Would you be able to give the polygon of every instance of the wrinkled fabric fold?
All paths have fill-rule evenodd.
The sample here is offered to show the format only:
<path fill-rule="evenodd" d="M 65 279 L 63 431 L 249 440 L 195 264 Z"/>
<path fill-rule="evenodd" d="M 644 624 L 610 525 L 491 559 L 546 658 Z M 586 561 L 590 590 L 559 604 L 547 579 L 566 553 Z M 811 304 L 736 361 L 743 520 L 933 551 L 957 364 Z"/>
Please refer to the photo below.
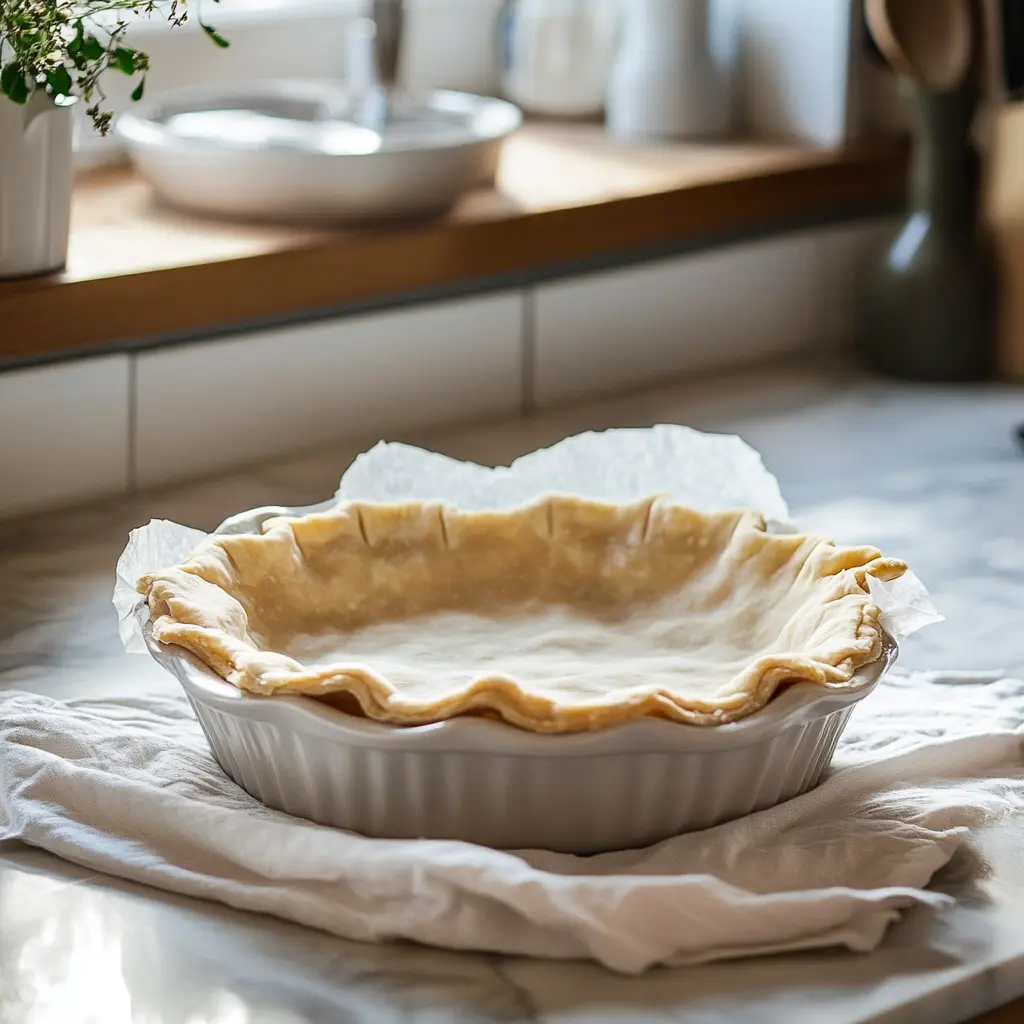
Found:
<path fill-rule="evenodd" d="M 23 692 L 0 693 L 0 839 L 19 839 L 87 867 L 159 888 L 273 915 L 356 940 L 408 939 L 441 947 L 561 959 L 590 958 L 620 973 L 638 973 L 656 964 L 678 965 L 835 945 L 862 952 L 876 947 L 891 922 L 910 906 L 946 907 L 951 899 L 926 887 L 976 827 L 1024 810 L 1024 682 L 984 675 L 891 676 L 855 711 L 826 781 L 815 791 L 765 812 L 646 849 L 585 858 L 543 852 L 505 853 L 456 842 L 374 840 L 309 823 L 263 807 L 228 780 L 213 759 L 184 697 L 143 695 L 131 701 L 56 701 Z"/>

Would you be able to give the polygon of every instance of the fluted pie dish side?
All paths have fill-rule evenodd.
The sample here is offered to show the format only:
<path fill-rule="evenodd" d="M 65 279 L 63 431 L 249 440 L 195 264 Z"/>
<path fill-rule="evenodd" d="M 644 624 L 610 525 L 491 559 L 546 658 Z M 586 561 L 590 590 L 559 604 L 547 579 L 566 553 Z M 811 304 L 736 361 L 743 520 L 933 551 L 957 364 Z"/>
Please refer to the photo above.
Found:
<path fill-rule="evenodd" d="M 401 728 L 346 714 L 324 703 L 299 697 L 258 698 L 228 683 L 182 648 L 157 642 L 142 607 L 142 631 L 152 656 L 182 683 L 218 762 L 236 783 L 265 805 L 321 823 L 380 838 L 460 840 L 505 849 L 537 848 L 583 855 L 645 846 L 682 833 L 710 827 L 803 794 L 819 784 L 854 707 L 871 694 L 898 653 L 894 641 L 883 635 L 882 658 L 856 671 L 850 689 L 828 690 L 807 682 L 787 688 L 760 711 L 736 723 L 704 728 L 648 717 L 605 729 L 570 735 L 537 734 L 484 718 L 458 717 L 427 725 Z"/>
<path fill-rule="evenodd" d="M 894 580 L 907 566 L 869 547 L 844 549 L 817 535 L 768 533 L 762 516 L 748 511 L 702 514 L 657 497 L 623 505 L 554 496 L 508 511 L 466 512 L 433 501 L 388 505 L 351 501 L 321 513 L 265 519 L 260 533 L 211 536 L 185 563 L 141 578 L 156 643 L 181 647 L 239 690 L 259 696 L 306 695 L 375 722 L 408 728 L 469 716 L 493 717 L 531 733 L 583 734 L 642 719 L 718 727 L 741 723 L 789 688 L 808 684 L 837 694 L 858 689 L 858 671 L 883 660 L 885 641 L 867 579 Z"/>

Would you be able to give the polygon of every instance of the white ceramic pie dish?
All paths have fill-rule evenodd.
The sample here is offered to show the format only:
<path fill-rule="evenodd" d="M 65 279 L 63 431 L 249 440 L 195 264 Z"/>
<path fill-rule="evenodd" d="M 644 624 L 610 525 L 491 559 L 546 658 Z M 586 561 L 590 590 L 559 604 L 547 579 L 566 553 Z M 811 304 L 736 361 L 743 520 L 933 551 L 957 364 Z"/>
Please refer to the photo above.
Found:
<path fill-rule="evenodd" d="M 888 638 L 881 659 L 859 670 L 849 691 L 827 691 L 814 684 L 797 684 L 783 691 L 764 708 L 739 722 L 709 728 L 651 718 L 581 735 L 539 735 L 483 718 L 457 718 L 429 725 L 402 728 L 355 717 L 305 697 L 259 697 L 242 692 L 180 648 L 160 644 L 153 636 L 144 602 L 136 611 L 150 654 L 181 681 L 218 762 L 235 782 L 266 805 L 318 822 L 381 838 L 459 839 L 499 848 L 536 848 L 584 854 L 646 846 L 682 832 L 699 830 L 769 807 L 811 790 L 821 780 L 854 706 L 872 691 L 897 656 L 897 644 Z M 333 506 L 333 501 L 307 509 L 264 508 L 234 516 L 219 527 L 217 533 L 259 532 L 263 521 L 277 515 L 302 515 Z"/>

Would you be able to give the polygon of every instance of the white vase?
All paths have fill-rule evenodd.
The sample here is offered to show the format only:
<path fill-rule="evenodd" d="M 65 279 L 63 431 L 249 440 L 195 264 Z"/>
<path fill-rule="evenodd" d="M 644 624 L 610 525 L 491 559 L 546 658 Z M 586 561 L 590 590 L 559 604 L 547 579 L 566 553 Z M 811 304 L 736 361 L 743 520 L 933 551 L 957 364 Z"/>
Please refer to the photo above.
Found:
<path fill-rule="evenodd" d="M 72 109 L 70 105 L 59 106 L 43 93 L 32 94 L 25 106 L 19 106 L 0 95 L 0 279 L 51 273 L 64 268 L 67 255 L 73 175 L 72 158 Z"/>
<path fill-rule="evenodd" d="M 722 135 L 731 129 L 735 70 L 734 22 L 722 18 L 729 13 L 721 0 L 624 0 L 622 7 L 625 19 L 622 45 L 611 75 L 606 107 L 607 130 L 614 136 L 627 139 L 678 138 L 708 138 Z"/>
<path fill-rule="evenodd" d="M 503 95 L 529 113 L 554 118 L 590 118 L 599 116 L 603 110 L 611 66 L 614 62 L 619 40 L 621 0 L 506 0 L 500 22 Z"/>

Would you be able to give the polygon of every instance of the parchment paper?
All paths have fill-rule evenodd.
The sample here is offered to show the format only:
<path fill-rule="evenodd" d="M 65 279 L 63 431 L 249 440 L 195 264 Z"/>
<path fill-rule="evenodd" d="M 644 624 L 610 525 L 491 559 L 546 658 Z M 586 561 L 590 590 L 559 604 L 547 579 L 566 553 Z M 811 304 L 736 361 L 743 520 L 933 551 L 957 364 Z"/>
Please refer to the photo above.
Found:
<path fill-rule="evenodd" d="M 400 443 L 382 442 L 357 457 L 341 479 L 335 498 L 337 502 L 356 499 L 377 501 L 444 500 L 462 509 L 511 508 L 553 493 L 578 495 L 592 500 L 631 501 L 658 493 L 705 513 L 747 507 L 762 512 L 774 532 L 797 530 L 775 477 L 766 468 L 759 453 L 737 436 L 703 433 L 684 426 L 660 425 L 648 428 L 583 433 L 517 459 L 508 467 L 489 468 Z M 119 616 L 121 638 L 128 652 L 146 652 L 136 612 L 143 601 L 135 588 L 140 576 L 182 562 L 207 534 L 163 519 L 134 530 L 119 561 L 113 600 Z M 921 581 L 911 572 L 893 583 L 870 580 L 871 597 L 882 611 L 881 624 L 898 641 L 940 619 Z"/>

